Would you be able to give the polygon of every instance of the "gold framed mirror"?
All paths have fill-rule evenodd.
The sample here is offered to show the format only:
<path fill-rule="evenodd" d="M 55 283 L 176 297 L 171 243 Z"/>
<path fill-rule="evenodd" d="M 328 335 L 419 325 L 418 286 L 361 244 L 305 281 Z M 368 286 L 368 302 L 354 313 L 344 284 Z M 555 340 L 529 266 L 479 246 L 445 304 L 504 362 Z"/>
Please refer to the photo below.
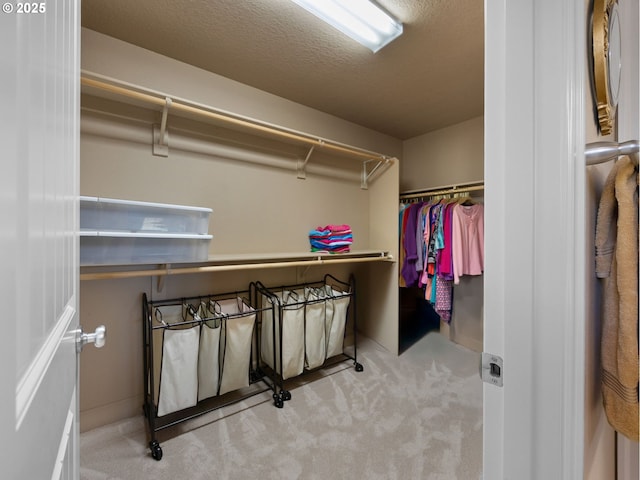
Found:
<path fill-rule="evenodd" d="M 607 135 L 613 133 L 615 122 L 615 117 L 620 87 L 621 67 L 621 34 L 617 0 L 593 0 L 592 32 L 593 76 L 595 91 L 595 99 L 597 110 L 599 127 L 602 135 Z"/>

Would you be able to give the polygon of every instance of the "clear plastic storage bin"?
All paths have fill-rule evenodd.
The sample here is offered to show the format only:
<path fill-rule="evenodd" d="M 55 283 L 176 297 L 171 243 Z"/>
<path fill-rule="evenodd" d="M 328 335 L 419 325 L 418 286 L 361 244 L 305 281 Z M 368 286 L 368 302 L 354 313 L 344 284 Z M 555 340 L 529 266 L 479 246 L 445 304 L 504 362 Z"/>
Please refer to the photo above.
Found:
<path fill-rule="evenodd" d="M 208 234 L 209 220 L 212 210 L 208 208 L 115 199 L 96 197 L 80 196 L 80 230 L 111 232 L 158 233 L 179 234 Z"/>
<path fill-rule="evenodd" d="M 208 260 L 209 245 L 213 235 L 193 234 L 170 234 L 90 231 L 82 230 L 80 234 L 80 265 L 100 265 L 193 262 L 204 261 Z"/>

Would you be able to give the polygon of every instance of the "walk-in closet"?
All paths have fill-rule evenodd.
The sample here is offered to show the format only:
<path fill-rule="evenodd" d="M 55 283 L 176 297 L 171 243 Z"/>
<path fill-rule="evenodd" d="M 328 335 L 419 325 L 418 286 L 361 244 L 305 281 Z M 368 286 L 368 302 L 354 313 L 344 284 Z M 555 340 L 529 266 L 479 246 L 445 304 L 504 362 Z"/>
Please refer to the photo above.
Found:
<path fill-rule="evenodd" d="M 241 114 L 245 123 L 249 112 L 237 112 L 227 123 L 213 116 L 220 114 L 207 107 L 216 91 L 204 88 L 200 97 L 184 89 L 184 77 L 196 82 L 199 72 L 191 66 L 172 62 L 173 86 L 163 58 L 91 31 L 84 31 L 82 136 L 81 153 L 84 160 L 80 191 L 99 197 L 155 201 L 212 208 L 208 234 L 212 236 L 210 255 L 202 262 L 160 263 L 135 267 L 115 268 L 102 265 L 84 265 L 81 272 L 83 306 L 88 319 L 120 318 L 124 320 L 110 327 L 109 337 L 124 340 L 114 342 L 115 356 L 105 363 L 100 351 L 91 352 L 82 373 L 89 385 L 96 369 L 101 372 L 101 380 L 83 396 L 85 429 L 140 412 L 138 387 L 142 387 L 141 293 L 153 301 L 246 290 L 251 283 L 259 282 L 268 288 L 317 282 L 329 273 L 346 282 L 352 274 L 357 280 L 358 295 L 354 296 L 352 308 L 358 311 L 358 330 L 395 353 L 398 347 L 397 290 L 394 286 L 397 251 L 395 200 L 398 194 L 398 159 L 336 142 L 326 137 L 322 141 L 263 122 L 237 126 Z M 309 231 L 319 225 L 342 224 L 351 226 L 353 243 L 348 253 L 332 255 L 312 254 L 309 249 Z M 154 143 L 148 134 L 154 123 L 168 125 L 168 155 L 154 155 Z M 146 65 L 135 72 L 141 85 L 132 86 L 128 61 Z M 165 95 L 173 94 L 174 104 L 163 119 Z M 372 146 L 399 154 L 398 146 L 391 142 Z M 227 79 L 206 76 L 205 80 L 228 84 Z M 179 102 L 193 107 L 185 113 L 176 107 Z"/>
<path fill-rule="evenodd" d="M 426 338 L 419 312 L 402 320 L 404 288 L 398 288 L 402 257 L 398 218 L 402 187 L 426 197 L 443 181 L 431 166 L 426 172 L 421 165 L 440 162 L 428 149 L 447 135 L 459 136 L 456 145 L 466 145 L 466 152 L 448 151 L 448 161 L 461 155 L 464 171 L 443 172 L 447 191 L 463 184 L 482 178 L 482 117 L 426 137 L 417 137 L 413 144 L 366 131 L 354 125 L 278 98 L 276 109 L 263 107 L 277 100 L 266 94 L 90 30 L 83 29 L 81 152 L 81 195 L 99 199 L 129 199 L 210 209 L 207 234 L 211 246 L 208 257 L 199 261 L 147 262 L 120 267 L 89 259 L 81 267 L 81 311 L 87 331 L 108 323 L 109 349 L 90 349 L 84 354 L 81 375 L 81 430 L 89 432 L 132 418 L 145 417 L 147 454 L 159 461 L 173 453 L 164 442 L 178 431 L 189 431 L 200 416 L 215 415 L 269 398 L 275 416 L 293 407 L 301 385 L 313 391 L 313 380 L 346 368 L 354 374 L 372 375 L 379 370 L 374 361 L 367 362 L 374 344 L 401 360 L 410 344 L 424 341 L 429 358 L 436 358 L 444 373 L 465 372 L 475 416 L 467 417 L 465 429 L 473 433 L 474 469 L 479 468 L 481 384 L 475 368 L 482 340 L 481 306 L 470 306 L 471 341 L 434 315 L 430 331 L 441 340 Z M 322 317 L 324 356 L 310 364 L 315 344 L 301 343 L 304 352 L 292 370 L 288 355 L 287 315 L 299 313 L 306 336 L 312 331 L 313 308 L 331 309 L 335 325 L 341 297 L 347 301 L 339 348 L 330 353 L 328 317 Z M 255 328 L 246 338 L 248 375 L 235 380 L 233 392 L 220 388 L 224 372 L 221 339 L 214 354 L 196 341 L 195 330 L 227 340 L 246 317 Z M 349 225 L 350 247 L 347 253 L 325 255 L 309 252 L 309 230 L 327 224 Z M 218 359 L 217 388 L 209 388 L 212 379 L 199 376 L 199 352 Z M 466 277 L 456 295 L 455 322 L 464 325 Z M 189 358 L 170 361 L 177 345 L 191 345 Z M 302 127 L 291 128 L 288 117 L 304 113 Z M 184 380 L 189 371 L 186 398 L 176 382 Z M 403 170 L 419 185 L 403 185 Z M 230 301 L 236 310 L 229 314 L 219 308 Z M 475 287 L 476 303 L 483 289 Z M 367 401 L 376 402 L 374 390 Z M 328 277 L 334 287 L 324 287 Z M 420 369 L 435 368 L 427 362 Z"/>
<path fill-rule="evenodd" d="M 363 4 L 373 7 L 382 37 L 347 35 L 315 9 L 334 1 L 282 0 L 58 0 L 46 2 L 4 2 L 1 18 L 3 160 L 0 165 L 4 326 L 0 356 L 4 374 L 0 391 L 3 478 L 61 480 L 222 478 L 227 480 L 340 478 L 359 479 L 638 479 L 638 156 L 640 61 L 639 5 L 634 0 L 542 0 L 531 2 L 384 0 L 339 1 L 338 23 Z"/>

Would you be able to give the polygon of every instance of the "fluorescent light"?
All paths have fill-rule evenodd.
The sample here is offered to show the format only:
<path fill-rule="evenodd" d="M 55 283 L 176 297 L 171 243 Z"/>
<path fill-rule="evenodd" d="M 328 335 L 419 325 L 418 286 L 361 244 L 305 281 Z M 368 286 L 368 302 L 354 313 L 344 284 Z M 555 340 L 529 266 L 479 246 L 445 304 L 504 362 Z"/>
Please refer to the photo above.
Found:
<path fill-rule="evenodd" d="M 403 30 L 402 24 L 391 17 L 376 5 L 368 0 L 291 0 L 340 31 L 372 50 L 374 53 L 402 34 Z"/>

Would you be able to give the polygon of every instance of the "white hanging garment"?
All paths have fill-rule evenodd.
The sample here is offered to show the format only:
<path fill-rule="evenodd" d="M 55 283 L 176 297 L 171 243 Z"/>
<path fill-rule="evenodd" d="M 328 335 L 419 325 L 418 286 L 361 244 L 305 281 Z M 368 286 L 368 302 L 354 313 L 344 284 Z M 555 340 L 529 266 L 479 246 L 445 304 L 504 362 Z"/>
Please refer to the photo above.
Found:
<path fill-rule="evenodd" d="M 219 361 L 220 349 L 221 319 L 206 320 L 201 326 L 199 350 L 198 369 L 198 401 L 214 396 L 218 394 L 220 375 L 220 365 Z M 205 318 L 209 317 L 205 313 Z"/>
<path fill-rule="evenodd" d="M 313 369 L 322 365 L 326 357 L 326 336 L 325 332 L 326 324 L 326 318 L 325 320 L 327 302 L 323 291 L 318 289 L 312 289 L 306 288 L 307 302 L 305 306 L 305 369 Z"/>
<path fill-rule="evenodd" d="M 224 327 L 221 340 L 221 356 L 222 372 L 219 395 L 241 388 L 249 386 L 249 375 L 254 327 L 256 315 L 255 310 L 245 303 L 241 298 L 218 301 L 223 314 L 229 315 L 244 314 L 230 318 L 223 319 Z"/>
<path fill-rule="evenodd" d="M 327 301 L 333 304 L 333 314 L 327 342 L 327 348 L 326 357 L 329 358 L 343 353 L 343 345 L 347 316 L 347 312 L 350 300 L 350 296 L 326 286 L 327 291 L 330 293 L 332 298 Z"/>
<path fill-rule="evenodd" d="M 197 401 L 198 379 L 197 367 L 198 363 L 199 327 L 179 329 L 165 329 L 163 333 L 163 345 L 162 364 L 160 378 L 160 386 L 157 415 L 161 416 L 196 405 Z"/>

